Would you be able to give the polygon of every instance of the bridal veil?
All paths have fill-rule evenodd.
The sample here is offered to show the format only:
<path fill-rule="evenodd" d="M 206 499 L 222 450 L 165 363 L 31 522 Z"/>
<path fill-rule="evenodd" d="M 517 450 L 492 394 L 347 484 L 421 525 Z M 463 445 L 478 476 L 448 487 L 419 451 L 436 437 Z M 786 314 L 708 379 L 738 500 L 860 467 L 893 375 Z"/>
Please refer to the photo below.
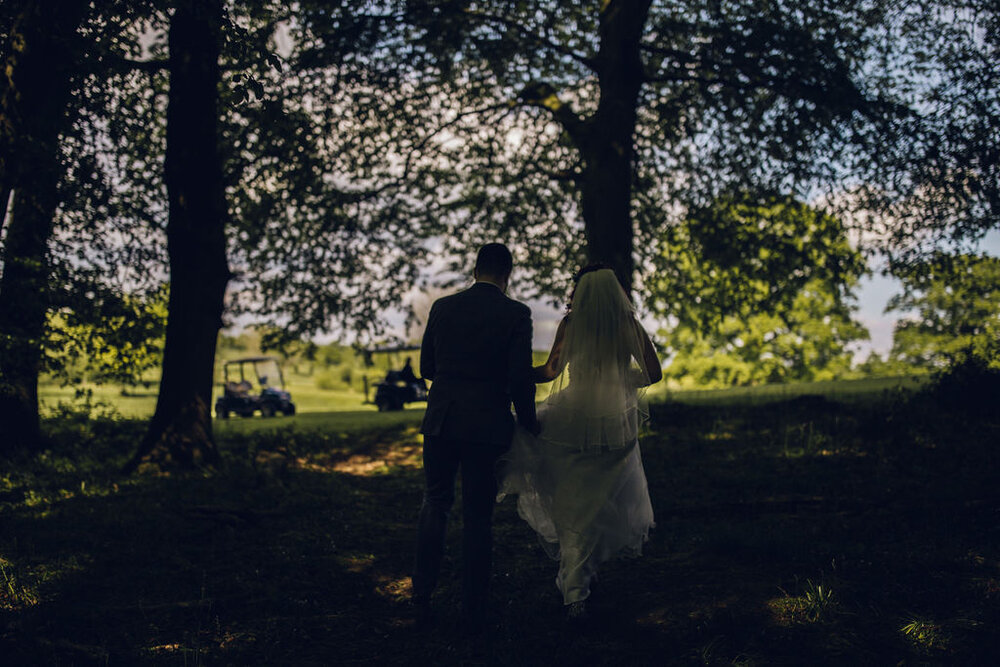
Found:
<path fill-rule="evenodd" d="M 561 371 L 554 381 L 552 392 L 546 402 L 548 406 L 542 438 L 550 442 L 582 450 L 626 448 L 636 441 L 640 424 L 646 415 L 642 405 L 643 388 L 649 384 L 650 375 L 644 364 L 643 346 L 644 334 L 635 316 L 635 310 L 611 269 L 600 269 L 582 275 L 574 291 L 569 318 L 559 352 L 558 365 Z"/>

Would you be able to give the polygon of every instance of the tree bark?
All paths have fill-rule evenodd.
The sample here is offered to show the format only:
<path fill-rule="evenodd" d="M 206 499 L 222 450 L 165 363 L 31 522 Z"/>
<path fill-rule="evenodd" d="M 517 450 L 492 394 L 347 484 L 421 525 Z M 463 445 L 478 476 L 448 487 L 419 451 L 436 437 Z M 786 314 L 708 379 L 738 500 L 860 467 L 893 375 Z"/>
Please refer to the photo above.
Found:
<path fill-rule="evenodd" d="M 631 291 L 634 268 L 633 248 L 634 240 L 631 206 L 634 159 L 634 139 L 640 90 L 643 84 L 643 71 L 640 44 L 651 1 L 647 0 L 614 0 L 602 11 L 599 32 L 600 45 L 596 60 L 600 91 L 600 98 L 597 110 L 586 122 L 586 132 L 577 142 L 583 161 L 583 171 L 580 179 L 581 203 L 590 260 L 610 265 L 627 291 Z"/>
<path fill-rule="evenodd" d="M 18 14 L 4 66 L 6 78 L 0 100 L 3 194 L 15 191 L 3 247 L 3 274 L 0 280 L 0 422 L 4 436 L 0 440 L 0 452 L 38 445 L 39 437 L 38 379 L 47 306 L 49 271 L 48 244 L 58 203 L 58 185 L 62 172 L 59 148 L 59 133 L 72 122 L 68 107 L 81 42 L 78 31 L 90 4 L 81 0 L 61 3 L 57 12 L 46 2 L 24 2 L 14 9 Z"/>
<path fill-rule="evenodd" d="M 170 292 L 162 374 L 156 410 L 144 439 L 128 467 L 132 469 L 145 462 L 161 467 L 217 466 L 220 457 L 213 437 L 210 407 L 217 337 L 221 324 L 225 289 L 229 279 L 225 238 L 227 211 L 219 147 L 218 89 L 220 82 L 219 58 L 223 17 L 222 0 L 177 0 L 169 29 L 170 92 L 167 113 L 167 143 L 164 174 L 168 193 L 169 210 L 167 231 L 170 272 Z"/>

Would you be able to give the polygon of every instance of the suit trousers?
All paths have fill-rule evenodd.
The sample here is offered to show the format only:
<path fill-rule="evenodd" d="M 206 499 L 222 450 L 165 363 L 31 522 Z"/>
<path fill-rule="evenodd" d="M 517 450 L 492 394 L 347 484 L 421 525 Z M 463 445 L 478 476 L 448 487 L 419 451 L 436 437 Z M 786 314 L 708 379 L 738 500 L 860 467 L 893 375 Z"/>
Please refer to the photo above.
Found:
<path fill-rule="evenodd" d="M 492 565 L 492 517 L 497 491 L 496 466 L 498 459 L 509 447 L 494 444 L 471 442 L 453 437 L 424 435 L 423 457 L 426 485 L 419 518 L 416 560 L 413 577 L 413 596 L 419 602 L 426 603 L 437 584 L 443 555 L 448 517 L 455 498 L 455 480 L 461 468 L 463 524 L 462 547 L 462 612 L 466 622 L 476 624 L 485 621 Z"/>

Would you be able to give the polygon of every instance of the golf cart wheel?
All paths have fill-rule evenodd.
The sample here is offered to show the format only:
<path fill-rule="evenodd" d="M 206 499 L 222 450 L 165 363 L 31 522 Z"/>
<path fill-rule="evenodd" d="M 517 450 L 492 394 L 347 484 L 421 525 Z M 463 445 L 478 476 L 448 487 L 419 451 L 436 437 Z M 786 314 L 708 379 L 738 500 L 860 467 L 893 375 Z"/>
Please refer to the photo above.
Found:
<path fill-rule="evenodd" d="M 294 404 L 290 404 L 282 411 L 285 416 L 292 416 L 296 414 L 296 409 Z"/>
<path fill-rule="evenodd" d="M 268 404 L 266 404 L 261 406 L 260 410 L 262 417 L 269 418 L 274 416 L 275 412 L 274 407 Z"/>

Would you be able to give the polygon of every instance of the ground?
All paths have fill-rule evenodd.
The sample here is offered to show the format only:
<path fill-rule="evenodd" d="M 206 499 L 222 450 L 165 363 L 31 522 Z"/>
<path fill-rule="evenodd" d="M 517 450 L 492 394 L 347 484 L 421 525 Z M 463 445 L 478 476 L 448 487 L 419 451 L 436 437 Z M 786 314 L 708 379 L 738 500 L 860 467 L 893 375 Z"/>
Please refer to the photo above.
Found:
<path fill-rule="evenodd" d="M 416 632 L 406 603 L 421 482 L 417 409 L 385 416 L 372 412 L 322 416 L 294 422 L 238 420 L 220 431 L 227 466 L 213 475 L 121 476 L 117 471 L 143 430 L 140 421 L 60 418 L 47 421 L 50 451 L 9 462 L 0 487 L 0 651 L 18 664 L 553 664 L 989 664 L 1000 647 L 995 631 L 1000 615 L 1000 496 L 996 489 L 999 424 L 987 406 L 944 401 L 931 393 L 892 393 L 846 403 L 808 396 L 765 403 L 655 403 L 641 446 L 658 524 L 641 558 L 608 563 L 595 589 L 589 626 L 568 627 L 554 582 L 555 570 L 508 499 L 496 509 L 493 642 L 470 647 L 456 631 L 460 511 L 453 521 L 433 632 Z"/>

